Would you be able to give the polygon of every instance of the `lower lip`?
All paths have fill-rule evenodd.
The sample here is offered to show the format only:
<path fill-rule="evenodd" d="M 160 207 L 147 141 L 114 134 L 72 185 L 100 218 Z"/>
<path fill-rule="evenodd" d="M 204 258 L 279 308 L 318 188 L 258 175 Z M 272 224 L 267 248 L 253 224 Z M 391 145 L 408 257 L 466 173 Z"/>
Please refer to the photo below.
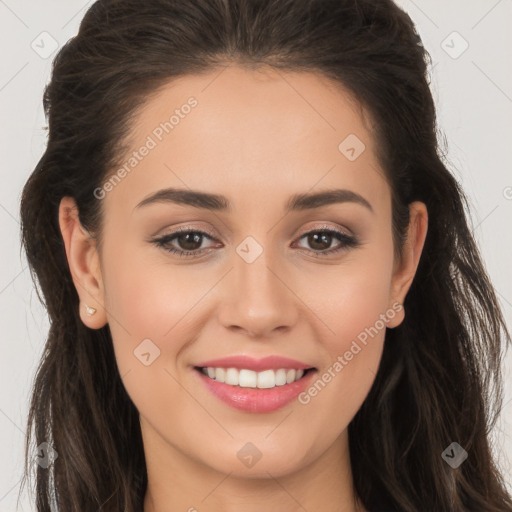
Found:
<path fill-rule="evenodd" d="M 317 370 L 311 370 L 299 380 L 292 383 L 265 389 L 255 388 L 248 388 L 221 383 L 206 376 L 200 370 L 194 369 L 201 379 L 209 391 L 225 403 L 237 409 L 249 412 L 260 413 L 271 412 L 280 409 L 292 401 L 302 392 L 308 387 Z"/>

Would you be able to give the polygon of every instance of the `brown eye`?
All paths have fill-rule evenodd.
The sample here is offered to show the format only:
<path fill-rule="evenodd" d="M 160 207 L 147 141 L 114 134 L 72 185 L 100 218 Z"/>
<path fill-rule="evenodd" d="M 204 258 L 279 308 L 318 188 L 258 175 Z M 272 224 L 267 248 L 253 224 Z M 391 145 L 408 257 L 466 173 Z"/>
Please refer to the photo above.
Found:
<path fill-rule="evenodd" d="M 188 233 L 184 233 L 179 235 L 175 238 L 178 243 L 179 247 L 187 251 L 199 249 L 201 245 L 202 239 L 202 235 L 196 232 L 192 232 Z"/>
<path fill-rule="evenodd" d="M 213 240 L 213 237 L 203 231 L 187 229 L 181 229 L 165 235 L 152 241 L 153 243 L 167 251 L 182 256 L 189 256 L 194 257 L 202 254 L 204 251 L 210 249 L 201 247 L 202 244 L 205 239 Z"/>
<path fill-rule="evenodd" d="M 349 248 L 356 247 L 360 244 L 355 237 L 346 234 L 340 231 L 332 229 L 318 229 L 304 234 L 298 240 L 306 239 L 308 248 L 318 256 L 326 256 Z M 332 242 L 338 240 L 338 247 L 331 248 Z"/>
<path fill-rule="evenodd" d="M 333 241 L 334 237 L 331 233 L 325 232 L 316 232 L 307 234 L 307 241 L 311 248 L 317 250 L 325 250 L 329 249 Z"/>

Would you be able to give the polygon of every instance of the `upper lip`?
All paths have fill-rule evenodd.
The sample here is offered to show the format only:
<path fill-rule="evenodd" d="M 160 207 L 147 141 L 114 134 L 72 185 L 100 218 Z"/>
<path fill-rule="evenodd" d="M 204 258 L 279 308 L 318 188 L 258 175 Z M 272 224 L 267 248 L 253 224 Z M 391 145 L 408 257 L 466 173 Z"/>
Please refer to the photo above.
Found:
<path fill-rule="evenodd" d="M 290 358 L 275 355 L 257 359 L 243 355 L 239 355 L 204 361 L 197 364 L 194 366 L 201 367 L 214 367 L 229 368 L 248 369 L 258 372 L 271 369 L 275 370 L 283 368 L 284 369 L 304 369 L 314 368 L 312 366 Z"/>

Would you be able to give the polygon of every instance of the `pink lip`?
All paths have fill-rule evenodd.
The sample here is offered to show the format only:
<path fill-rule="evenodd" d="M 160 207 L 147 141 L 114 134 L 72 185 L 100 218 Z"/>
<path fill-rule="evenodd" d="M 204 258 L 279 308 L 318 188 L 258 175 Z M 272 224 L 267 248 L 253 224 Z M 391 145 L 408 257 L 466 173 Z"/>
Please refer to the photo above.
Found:
<path fill-rule="evenodd" d="M 200 370 L 195 370 L 199 377 L 210 392 L 225 403 L 234 408 L 248 412 L 259 413 L 272 412 L 286 405 L 292 401 L 310 385 L 317 372 L 316 370 L 308 372 L 304 377 L 292 383 L 267 389 L 251 388 L 247 388 L 225 384 L 212 379 L 203 374 Z"/>
<path fill-rule="evenodd" d="M 281 368 L 286 369 L 307 369 L 312 368 L 312 365 L 308 365 L 293 359 L 279 356 L 270 356 L 259 359 L 255 359 L 244 355 L 240 355 L 201 362 L 195 365 L 198 367 L 215 367 L 228 368 L 247 369 L 258 372 L 264 371 L 270 369 L 276 370 Z"/>

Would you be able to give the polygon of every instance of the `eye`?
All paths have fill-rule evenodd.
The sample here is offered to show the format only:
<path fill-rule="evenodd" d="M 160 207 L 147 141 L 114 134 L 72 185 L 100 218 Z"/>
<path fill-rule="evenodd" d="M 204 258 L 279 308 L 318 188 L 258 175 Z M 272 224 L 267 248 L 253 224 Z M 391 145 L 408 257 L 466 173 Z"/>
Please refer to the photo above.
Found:
<path fill-rule="evenodd" d="M 190 228 L 181 228 L 171 233 L 163 236 L 156 239 L 152 240 L 153 243 L 167 251 L 180 256 L 196 257 L 204 252 L 206 249 L 201 247 L 203 239 L 213 240 L 213 237 L 208 233 L 198 230 L 194 230 Z M 177 243 L 178 247 L 172 245 L 173 241 Z"/>
<path fill-rule="evenodd" d="M 357 238 L 335 229 L 327 227 L 322 227 L 314 230 L 309 231 L 301 236 L 299 240 L 305 239 L 309 246 L 313 249 L 313 253 L 315 257 L 323 257 L 331 255 L 350 248 L 358 247 L 360 244 Z M 336 240 L 339 242 L 338 246 L 334 248 L 330 248 L 332 243 Z"/>
<path fill-rule="evenodd" d="M 213 235 L 200 230 L 196 230 L 189 228 L 180 228 L 173 232 L 150 241 L 151 242 L 169 252 L 177 255 L 181 257 L 197 257 L 213 248 L 223 246 L 219 242 L 213 247 L 202 247 L 203 240 L 209 240 L 214 241 Z M 360 244 L 356 237 L 335 229 L 326 227 L 322 227 L 303 234 L 298 240 L 305 239 L 310 246 L 309 252 L 313 253 L 315 257 L 324 257 L 345 250 L 359 246 Z M 332 243 L 337 240 L 339 245 L 334 248 L 330 248 Z"/>

